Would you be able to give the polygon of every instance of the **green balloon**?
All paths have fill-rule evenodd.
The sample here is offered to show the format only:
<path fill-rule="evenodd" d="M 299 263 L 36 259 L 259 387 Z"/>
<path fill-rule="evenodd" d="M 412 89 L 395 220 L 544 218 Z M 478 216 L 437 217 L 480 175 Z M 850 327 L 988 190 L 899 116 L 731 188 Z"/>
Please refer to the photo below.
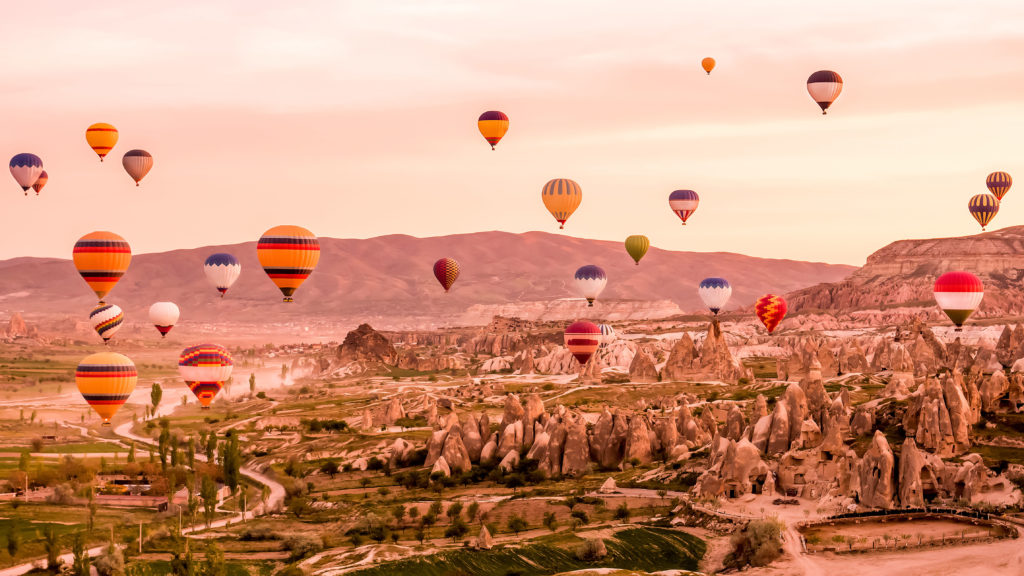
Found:
<path fill-rule="evenodd" d="M 640 235 L 630 235 L 625 241 L 625 247 L 627 252 L 635 261 L 637 265 L 647 252 L 650 245 L 650 241 L 646 236 Z"/>

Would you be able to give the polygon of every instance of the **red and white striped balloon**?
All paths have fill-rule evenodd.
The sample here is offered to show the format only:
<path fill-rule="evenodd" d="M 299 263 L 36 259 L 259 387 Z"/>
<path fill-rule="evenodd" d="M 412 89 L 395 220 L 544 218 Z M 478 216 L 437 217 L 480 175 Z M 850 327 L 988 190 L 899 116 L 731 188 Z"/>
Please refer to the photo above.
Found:
<path fill-rule="evenodd" d="M 951 271 L 939 276 L 934 285 L 934 296 L 938 305 L 956 326 L 958 331 L 982 301 L 984 294 L 984 286 L 980 279 L 971 273 L 963 271 Z"/>
<path fill-rule="evenodd" d="M 602 340 L 602 334 L 600 328 L 595 324 L 588 321 L 577 321 L 566 328 L 564 334 L 564 341 L 566 346 L 581 366 L 586 364 L 597 350 Z"/>

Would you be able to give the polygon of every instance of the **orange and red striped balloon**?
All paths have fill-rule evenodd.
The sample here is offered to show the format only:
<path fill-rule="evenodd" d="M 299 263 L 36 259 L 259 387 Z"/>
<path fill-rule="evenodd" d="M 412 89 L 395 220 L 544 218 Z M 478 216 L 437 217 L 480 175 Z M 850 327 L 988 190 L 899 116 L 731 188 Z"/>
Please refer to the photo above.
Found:
<path fill-rule="evenodd" d="M 755 306 L 756 315 L 765 326 L 769 334 L 773 333 L 785 316 L 787 311 L 787 305 L 784 299 L 780 296 L 772 294 L 766 294 L 757 300 Z"/>
<path fill-rule="evenodd" d="M 110 292 L 127 270 L 131 260 L 130 246 L 123 237 L 109 231 L 97 231 L 85 235 L 76 242 L 73 251 L 73 261 L 77 270 L 97 296 L 101 305 L 105 296 Z"/>
<path fill-rule="evenodd" d="M 503 138 L 507 131 L 509 126 L 509 120 L 507 115 L 499 111 L 486 111 L 478 118 L 478 129 L 482 135 L 494 150 L 499 141 Z"/>
<path fill-rule="evenodd" d="M 102 352 L 85 357 L 77 367 L 75 377 L 77 386 L 83 397 L 102 419 L 104 425 L 109 425 L 111 419 L 134 391 L 137 383 L 137 372 L 134 363 L 126 356 L 111 352 Z"/>
<path fill-rule="evenodd" d="M 283 302 L 293 302 L 292 296 L 313 271 L 317 265 L 320 255 L 319 239 L 310 231 L 299 226 L 283 225 L 268 229 L 259 240 L 257 247 L 258 260 L 266 273 L 284 295 Z"/>
<path fill-rule="evenodd" d="M 566 346 L 580 365 L 584 367 L 598 348 L 602 340 L 602 333 L 599 326 L 589 321 L 577 321 L 567 327 L 564 333 L 564 341 Z"/>
<path fill-rule="evenodd" d="M 118 130 L 113 126 L 106 123 L 97 123 L 88 127 L 86 134 L 86 138 L 87 142 L 92 149 L 99 157 L 101 162 L 117 143 L 118 139 Z"/>

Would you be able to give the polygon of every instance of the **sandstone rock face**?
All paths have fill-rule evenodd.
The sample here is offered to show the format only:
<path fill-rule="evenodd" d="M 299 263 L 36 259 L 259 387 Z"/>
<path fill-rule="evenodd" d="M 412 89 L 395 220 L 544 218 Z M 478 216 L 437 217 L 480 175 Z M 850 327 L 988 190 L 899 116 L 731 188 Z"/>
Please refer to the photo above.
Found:
<path fill-rule="evenodd" d="M 720 436 L 713 442 L 708 468 L 698 479 L 695 490 L 702 495 L 719 496 L 725 494 L 736 496 L 752 493 L 755 483 L 763 484 L 771 473 L 768 467 L 761 459 L 759 450 L 750 442 L 744 439 L 737 442 Z"/>
<path fill-rule="evenodd" d="M 858 496 L 861 504 L 868 507 L 888 509 L 894 505 L 894 481 L 895 459 L 892 451 L 882 431 L 876 431 L 870 446 L 859 463 L 858 471 L 859 485 Z"/>
<path fill-rule="evenodd" d="M 502 459 L 499 464 L 499 468 L 506 473 L 512 472 L 518 465 L 520 461 L 519 451 L 509 451 Z"/>
<path fill-rule="evenodd" d="M 445 440 L 441 458 L 443 458 L 448 465 L 450 470 L 456 471 L 468 472 L 472 466 L 471 458 L 467 450 L 462 441 L 460 434 L 453 432 L 448 434 Z"/>
<path fill-rule="evenodd" d="M 479 423 L 475 416 L 471 414 L 468 418 L 465 424 L 461 427 L 462 431 L 462 442 L 472 462 L 479 462 L 484 443 L 479 431 Z"/>
<path fill-rule="evenodd" d="M 736 360 L 732 355 L 718 321 L 714 320 L 709 325 L 704 343 L 700 351 L 700 366 L 702 371 L 724 382 L 730 383 L 737 382 L 740 378 L 753 379 L 752 372 Z"/>
<path fill-rule="evenodd" d="M 366 431 L 374 429 L 374 424 L 373 420 L 372 415 L 369 409 L 365 409 L 363 413 L 361 424 L 361 428 Z"/>
<path fill-rule="evenodd" d="M 500 435 L 496 455 L 499 458 L 504 458 L 508 453 L 513 452 L 517 453 L 523 448 L 524 429 L 522 420 L 517 420 L 504 428 Z"/>
<path fill-rule="evenodd" d="M 998 411 L 1000 400 L 1009 392 L 1009 382 L 1004 374 L 1001 370 L 992 374 L 989 378 L 985 379 L 980 387 L 981 408 L 983 412 L 994 413 Z"/>
<path fill-rule="evenodd" d="M 638 415 L 630 419 L 625 444 L 623 462 L 631 462 L 635 459 L 642 465 L 648 464 L 653 460 L 652 455 L 651 437 L 652 433 L 645 418 Z"/>
<path fill-rule="evenodd" d="M 996 346 L 995 352 L 997 360 L 1005 367 L 1010 367 L 1018 360 L 1024 357 L 1024 330 L 1019 323 L 1012 330 L 1009 325 L 1004 327 Z"/>
<path fill-rule="evenodd" d="M 727 416 L 725 432 L 725 436 L 733 440 L 738 441 L 742 436 L 745 427 L 745 423 L 742 410 L 737 405 L 733 405 L 730 410 Z"/>
<path fill-rule="evenodd" d="M 484 445 L 481 451 L 480 460 L 482 462 L 488 462 L 497 458 L 497 451 L 498 447 L 497 440 L 497 432 L 489 436 L 488 440 Z"/>
<path fill-rule="evenodd" d="M 433 431 L 427 443 L 427 454 L 425 462 L 425 466 L 432 466 L 441 456 L 445 441 L 449 432 L 447 428 Z"/>
<path fill-rule="evenodd" d="M 586 425 L 583 421 L 568 425 L 567 437 L 565 443 L 562 465 L 562 475 L 572 477 L 577 477 L 586 473 L 589 463 L 589 446 Z"/>
<path fill-rule="evenodd" d="M 506 427 L 517 421 L 522 421 L 525 415 L 525 411 L 518 395 L 514 394 L 508 394 L 505 399 L 503 416 L 498 429 L 499 434 L 503 432 Z"/>
<path fill-rule="evenodd" d="M 866 436 L 874 430 L 874 416 L 873 412 L 863 408 L 858 408 L 854 413 L 850 426 L 852 433 L 857 436 Z"/>
<path fill-rule="evenodd" d="M 699 367 L 697 350 L 692 339 L 688 333 L 684 333 L 680 339 L 676 341 L 672 348 L 665 366 L 662 372 L 662 376 L 666 381 L 683 380 L 688 376 L 694 373 Z"/>
<path fill-rule="evenodd" d="M 439 473 L 446 477 L 451 476 L 451 471 L 449 467 L 443 457 L 436 460 L 431 468 L 430 474 L 432 475 L 436 473 Z"/>
<path fill-rule="evenodd" d="M 493 546 L 493 539 L 486 525 L 481 524 L 481 528 L 476 541 L 476 547 L 483 550 L 490 550 Z"/>
<path fill-rule="evenodd" d="M 364 323 L 348 333 L 337 352 L 337 358 L 343 363 L 362 361 L 367 362 L 377 362 L 387 365 L 397 365 L 398 355 L 394 347 L 388 339 L 368 325 Z"/>
<path fill-rule="evenodd" d="M 618 492 L 618 489 L 614 477 L 608 477 L 602 484 L 599 489 L 599 493 L 610 494 Z"/>
<path fill-rule="evenodd" d="M 648 353 L 640 349 L 634 356 L 629 368 L 630 381 L 640 383 L 651 383 L 659 381 L 659 375 L 653 360 Z"/>
<path fill-rule="evenodd" d="M 406 417 L 406 413 L 398 397 L 394 397 L 385 405 L 385 409 L 383 417 L 383 422 L 389 426 L 393 425 L 398 419 Z"/>

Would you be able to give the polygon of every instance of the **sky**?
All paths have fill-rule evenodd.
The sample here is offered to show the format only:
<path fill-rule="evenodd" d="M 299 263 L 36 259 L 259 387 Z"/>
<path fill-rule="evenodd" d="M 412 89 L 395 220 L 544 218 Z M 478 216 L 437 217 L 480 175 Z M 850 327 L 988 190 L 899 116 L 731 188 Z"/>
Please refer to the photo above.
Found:
<path fill-rule="evenodd" d="M 249 1 L 134 3 L 110 0 L 99 3 L 53 1 L 8 5 L 0 25 L 0 52 L 9 55 L 0 71 L 0 155 L 31 151 L 42 157 L 50 179 L 40 197 L 25 198 L 11 177 L 0 188 L 0 257 L 48 256 L 69 258 L 75 239 L 95 229 L 118 232 L 140 253 L 254 240 L 274 224 L 298 224 L 323 237 L 362 238 L 391 234 L 431 236 L 489 230 L 540 231 L 611 240 L 644 233 L 660 248 L 854 264 L 895 239 L 968 235 L 980 231 L 965 206 L 994 169 L 1024 177 L 1024 3 L 1017 1 L 774 1 L 466 1 L 395 0 L 276 2 Z M 539 190 L 551 178 L 573 178 L 583 187 L 583 203 L 562 231 L 543 207 Z M 844 91 L 825 117 L 806 93 L 806 77 L 818 69 L 833 69 L 844 77 Z M 102 165 L 84 141 L 84 130 L 93 122 L 110 122 L 120 130 L 120 141 Z M 511 129 L 493 153 L 476 129 L 478 114 L 493 108 L 508 113 Z M 121 154 L 134 147 L 152 152 L 155 167 L 137 189 L 120 165 Z M 668 194 L 681 187 L 698 191 L 702 203 L 685 228 L 667 206 Z M 1024 191 L 1011 189 L 990 229 L 1018 224 L 1024 215 Z M 710 77 L 699 66 L 705 55 L 719 62 Z"/>

